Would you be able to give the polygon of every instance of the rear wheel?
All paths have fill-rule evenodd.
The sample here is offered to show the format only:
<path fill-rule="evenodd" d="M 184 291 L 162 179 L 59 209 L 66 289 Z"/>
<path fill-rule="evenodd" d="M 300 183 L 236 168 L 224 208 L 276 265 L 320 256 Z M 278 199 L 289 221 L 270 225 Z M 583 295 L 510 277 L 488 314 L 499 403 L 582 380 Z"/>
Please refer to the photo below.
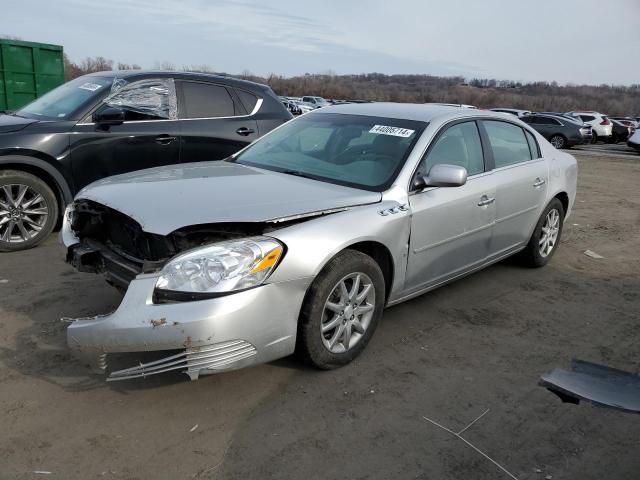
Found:
<path fill-rule="evenodd" d="M 594 144 L 595 144 L 599 141 L 598 136 L 594 130 L 592 133 L 591 143 Z"/>
<path fill-rule="evenodd" d="M 550 143 L 557 149 L 561 149 L 566 148 L 567 142 L 564 136 L 558 134 L 554 135 L 550 138 Z"/>
<path fill-rule="evenodd" d="M 374 332 L 381 318 L 385 300 L 385 281 L 379 265 L 369 256 L 354 250 L 345 250 L 330 261 L 314 281 L 307 293 L 300 316 L 297 343 L 297 352 L 304 360 L 321 369 L 333 369 L 349 363 L 363 351 Z"/>
<path fill-rule="evenodd" d="M 55 226 L 58 214 L 58 206 L 56 198 L 50 187 L 43 181 L 37 177 L 28 173 L 20 171 L 7 170 L 0 172 L 0 251 L 14 251 L 26 249 L 33 247 L 46 239 Z"/>
<path fill-rule="evenodd" d="M 542 214 L 539 220 L 527 246 L 521 253 L 521 257 L 528 266 L 535 267 L 541 267 L 547 264 L 555 252 L 560 241 L 564 219 L 564 209 L 562 204 L 559 199 L 554 198 L 549 204 Z"/>

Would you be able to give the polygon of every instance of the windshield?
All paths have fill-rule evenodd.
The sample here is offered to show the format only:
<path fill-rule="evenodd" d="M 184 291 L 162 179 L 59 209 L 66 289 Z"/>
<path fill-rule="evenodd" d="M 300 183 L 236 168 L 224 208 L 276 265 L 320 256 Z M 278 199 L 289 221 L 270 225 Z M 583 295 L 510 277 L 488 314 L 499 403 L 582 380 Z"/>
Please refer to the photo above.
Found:
<path fill-rule="evenodd" d="M 74 119 L 75 114 L 83 107 L 89 103 L 93 103 L 110 91 L 114 78 L 106 77 L 86 76 L 77 78 L 62 85 L 42 96 L 16 112 L 16 115 L 31 118 L 50 120 L 54 119 L 61 120 Z"/>
<path fill-rule="evenodd" d="M 426 126 L 425 122 L 388 118 L 340 114 L 315 114 L 311 113 L 288 123 L 252 144 L 233 160 L 238 163 L 275 171 L 308 177 L 318 180 L 374 191 L 381 191 L 389 187 L 399 172 L 416 141 Z"/>

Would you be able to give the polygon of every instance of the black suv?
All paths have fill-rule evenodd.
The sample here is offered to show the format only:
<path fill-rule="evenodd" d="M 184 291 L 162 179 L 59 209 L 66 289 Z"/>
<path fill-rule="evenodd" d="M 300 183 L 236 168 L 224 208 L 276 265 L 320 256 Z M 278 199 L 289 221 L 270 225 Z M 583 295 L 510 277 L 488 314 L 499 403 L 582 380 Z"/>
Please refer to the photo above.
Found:
<path fill-rule="evenodd" d="M 57 224 L 65 206 L 82 187 L 104 177 L 140 169 L 178 163 L 214 160 L 226 158 L 262 135 L 293 118 L 268 86 L 217 75 L 191 73 L 135 71 L 98 72 L 80 77 L 61 86 L 10 115 L 0 115 L 0 251 L 20 250 L 34 246 L 46 238 Z"/>

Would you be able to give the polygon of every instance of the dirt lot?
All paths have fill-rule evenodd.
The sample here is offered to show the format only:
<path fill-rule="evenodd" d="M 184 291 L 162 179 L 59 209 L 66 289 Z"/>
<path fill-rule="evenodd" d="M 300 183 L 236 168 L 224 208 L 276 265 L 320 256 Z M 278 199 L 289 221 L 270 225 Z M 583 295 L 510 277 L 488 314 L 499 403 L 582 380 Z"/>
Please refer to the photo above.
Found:
<path fill-rule="evenodd" d="M 182 374 L 111 384 L 90 376 L 70 357 L 65 346 L 65 326 L 58 318 L 108 312 L 119 303 L 119 295 L 98 276 L 76 273 L 62 262 L 63 252 L 54 237 L 39 249 L 0 256 L 0 478 L 101 479 L 335 479 L 508 479 L 507 475 L 456 438 L 422 419 L 424 415 L 450 428 L 460 429 L 487 409 L 491 411 L 465 433 L 466 437 L 520 479 L 637 479 L 640 474 L 640 417 L 585 405 L 567 405 L 536 384 L 540 375 L 577 357 L 638 372 L 640 348 L 640 160 L 586 156 L 580 159 L 579 192 L 575 210 L 567 223 L 561 247 L 548 267 L 532 271 L 507 261 L 417 299 L 388 310 L 371 344 L 359 360 L 338 371 L 316 372 L 288 360 L 190 382 Z M 595 260 L 582 253 L 589 248 L 606 258 Z"/>

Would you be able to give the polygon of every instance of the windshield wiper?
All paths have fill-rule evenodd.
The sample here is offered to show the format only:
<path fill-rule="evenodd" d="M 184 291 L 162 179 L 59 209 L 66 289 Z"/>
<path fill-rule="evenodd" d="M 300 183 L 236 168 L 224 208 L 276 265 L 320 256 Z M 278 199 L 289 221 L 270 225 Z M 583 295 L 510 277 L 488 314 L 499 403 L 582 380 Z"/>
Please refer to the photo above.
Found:
<path fill-rule="evenodd" d="M 317 178 L 311 175 L 310 175 L 298 170 L 281 170 L 278 172 L 282 173 L 310 179 L 317 180 Z"/>

